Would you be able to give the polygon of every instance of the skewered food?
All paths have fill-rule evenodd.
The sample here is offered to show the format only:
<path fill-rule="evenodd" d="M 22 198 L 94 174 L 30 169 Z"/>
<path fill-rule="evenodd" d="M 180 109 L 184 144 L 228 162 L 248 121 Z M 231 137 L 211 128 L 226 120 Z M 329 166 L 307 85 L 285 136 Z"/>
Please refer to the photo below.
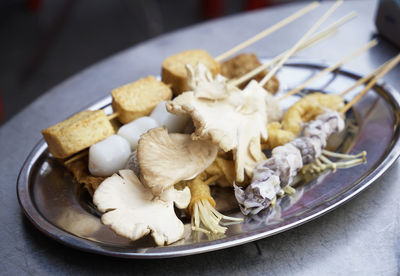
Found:
<path fill-rule="evenodd" d="M 68 119 L 41 131 L 43 136 L 48 145 L 48 149 L 53 156 L 57 158 L 66 158 L 106 138 L 114 133 L 114 130 L 106 115 L 103 110 L 90 111 L 86 110 L 74 115 Z"/>
<path fill-rule="evenodd" d="M 135 119 L 151 112 L 151 117 L 143 117 L 133 122 L 131 126 L 143 119 L 147 123 L 152 118 L 154 124 L 166 125 L 171 132 L 180 131 L 185 124 L 177 120 L 182 115 L 192 118 L 196 129 L 192 135 L 169 133 L 166 128 L 155 128 L 150 130 L 140 138 L 138 149 L 131 154 L 126 165 L 133 170 L 122 170 L 105 180 L 95 192 L 94 201 L 100 211 L 106 212 L 102 217 L 103 224 L 109 225 L 119 234 L 135 240 L 151 232 L 158 245 L 170 244 L 183 236 L 183 225 L 176 217 L 173 211 L 173 201 L 181 208 L 188 206 L 190 195 L 187 188 L 181 191 L 174 190 L 178 183 L 188 185 L 192 193 L 189 211 L 192 216 L 192 228 L 204 232 L 222 233 L 227 229 L 219 224 L 221 219 L 236 221 L 240 219 L 226 217 L 215 210 L 215 202 L 211 195 L 209 184 L 218 183 L 223 186 L 231 186 L 233 182 L 252 178 L 252 184 L 244 191 L 236 187 L 236 196 L 245 202 L 241 205 L 243 212 L 256 213 L 273 203 L 278 194 L 292 192 L 290 184 L 299 171 L 316 171 L 334 167 L 339 164 L 324 160 L 325 156 L 334 156 L 322 149 L 327 136 L 336 129 L 337 122 L 332 122 L 330 118 L 318 117 L 319 123 L 311 122 L 309 128 L 305 127 L 302 133 L 303 137 L 295 139 L 286 145 L 274 149 L 272 158 L 264 162 L 252 172 L 257 163 L 265 159 L 259 141 L 267 139 L 267 123 L 280 119 L 281 113 L 278 102 L 255 81 L 251 81 L 243 90 L 233 87 L 220 75 L 213 77 L 214 72 L 200 63 L 196 68 L 183 62 L 179 67 L 185 71 L 185 77 L 176 74 L 174 65 L 163 69 L 163 80 L 170 74 L 175 81 L 165 81 L 173 86 L 185 84 L 190 91 L 182 94 L 167 104 L 168 110 L 179 116 L 171 115 L 165 121 L 165 102 L 160 103 L 162 96 L 153 101 L 153 94 L 146 90 L 153 85 L 154 78 L 150 77 L 122 87 L 113 91 L 113 107 L 121 122 Z M 302 122 L 311 120 L 326 110 L 317 100 L 320 109 L 312 109 L 312 115 L 305 112 L 309 106 L 305 104 L 299 104 L 293 108 L 292 116 L 298 119 L 293 126 L 287 118 L 281 126 L 278 122 L 268 126 L 268 130 L 273 131 L 276 142 L 291 141 L 297 134 L 296 126 L 302 126 Z M 119 134 L 125 137 L 134 136 L 130 148 L 134 149 L 139 136 L 150 128 L 149 124 L 145 123 L 138 128 L 127 126 L 121 128 Z M 351 156 L 352 160 L 339 165 L 354 165 L 360 161 Z M 182 53 L 170 58 L 182 60 L 190 56 Z M 264 201 L 251 194 L 257 188 Z M 217 154 L 218 146 L 224 151 L 227 159 L 223 159 L 221 154 Z M 129 106 L 123 106 L 123 96 L 129 102 Z M 145 99 L 144 103 L 135 100 L 140 97 Z M 116 139 L 112 136 L 102 142 Z M 134 87 L 139 87 L 135 93 L 131 91 Z M 260 186 L 263 181 L 267 181 L 267 185 Z M 253 190 L 246 194 L 247 189 Z"/>
<path fill-rule="evenodd" d="M 315 161 L 318 166 L 319 160 L 317 159 L 323 156 L 322 151 L 326 144 L 327 139 L 332 133 L 336 133 L 342 131 L 344 127 L 344 121 L 339 113 L 332 111 L 327 111 L 314 120 L 304 126 L 300 137 L 282 146 L 278 146 L 272 150 L 272 157 L 261 163 L 255 169 L 251 184 L 243 190 L 235 185 L 235 195 L 243 214 L 256 214 L 273 204 L 278 194 L 289 188 L 294 178 L 304 165 L 310 164 Z M 357 155 L 350 157 L 354 160 L 344 163 L 338 163 L 344 167 L 358 165 L 366 160 Z M 334 163 L 328 160 L 329 163 Z M 339 157 L 341 155 L 335 154 Z M 339 166 L 332 166 L 335 168 Z"/>
<path fill-rule="evenodd" d="M 112 105 L 114 112 L 118 114 L 119 121 L 124 124 L 131 122 L 131 121 L 140 117 L 149 115 L 159 102 L 171 99 L 172 95 L 171 89 L 165 84 L 159 81 L 153 76 L 149 76 L 117 88 L 112 91 Z"/>
<path fill-rule="evenodd" d="M 168 57 L 163 61 L 162 66 L 162 73 L 161 71 L 162 81 L 165 83 L 170 84 L 174 95 L 178 95 L 184 92 L 189 90 L 187 82 L 187 72 L 185 66 L 188 64 L 195 66 L 199 63 L 204 64 L 210 71 L 214 76 L 220 73 L 221 68 L 219 63 L 213 59 L 213 57 L 207 52 L 203 50 L 196 50 L 190 50 L 184 51 L 174 55 Z"/>
<path fill-rule="evenodd" d="M 235 79 L 240 77 L 263 64 L 260 62 L 255 54 L 244 53 L 236 56 L 221 63 L 221 75 L 222 75 L 229 79 Z M 275 94 L 279 89 L 279 82 L 275 75 L 262 87 L 270 93 Z M 263 70 L 263 71 L 256 75 L 253 79 L 259 81 L 267 74 L 267 70 Z M 243 90 L 250 81 L 249 79 L 247 82 L 240 84 L 239 88 Z"/>
<path fill-rule="evenodd" d="M 165 190 L 159 197 L 155 197 L 150 189 L 141 183 L 135 174 L 130 170 L 122 170 L 118 173 L 104 180 L 95 192 L 92 200 L 99 210 L 104 213 L 101 218 L 103 224 L 108 225 L 118 234 L 132 240 L 136 240 L 150 233 L 154 239 L 157 245 L 170 244 L 182 238 L 184 231 L 184 225 L 176 216 L 174 209 L 174 202 L 176 207 L 182 209 L 188 206 L 190 198 L 190 192 L 188 188 L 179 191 L 171 187 Z"/>
<path fill-rule="evenodd" d="M 162 101 L 155 107 L 150 116 L 150 117 L 154 119 L 158 122 L 159 126 L 166 126 L 169 132 L 172 133 L 181 133 L 185 128 L 190 119 L 189 116 L 178 116 L 174 114 L 169 113 L 166 108 L 166 105 L 167 101 Z"/>
<path fill-rule="evenodd" d="M 126 139 L 129 143 L 131 148 L 131 150 L 135 150 L 137 148 L 139 139 L 141 135 L 145 133 L 150 129 L 158 127 L 160 125 L 156 120 L 151 117 L 147 116 L 143 116 L 129 123 L 124 125 L 119 129 L 117 134 L 121 136 Z"/>

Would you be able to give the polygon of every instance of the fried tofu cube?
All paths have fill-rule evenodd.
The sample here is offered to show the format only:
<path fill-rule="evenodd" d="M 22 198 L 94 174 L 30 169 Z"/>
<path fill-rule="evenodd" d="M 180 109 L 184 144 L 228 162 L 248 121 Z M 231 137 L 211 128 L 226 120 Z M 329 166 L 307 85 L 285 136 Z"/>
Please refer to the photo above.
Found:
<path fill-rule="evenodd" d="M 260 66 L 262 62 L 260 62 L 255 54 L 243 53 L 230 59 L 226 61 L 221 64 L 221 74 L 229 79 L 236 79 L 242 76 L 256 68 Z M 279 87 L 279 81 L 274 75 L 264 86 L 265 89 L 274 95 L 278 91 Z M 269 72 L 266 70 L 264 70 L 258 74 L 253 78 L 257 81 L 261 81 L 262 79 Z M 238 86 L 242 89 L 247 85 L 250 80 Z"/>
<path fill-rule="evenodd" d="M 203 50 L 188 50 L 171 56 L 165 59 L 162 64 L 162 81 L 167 84 L 171 85 L 172 90 L 174 95 L 178 95 L 184 92 L 189 90 L 187 83 L 187 74 L 185 66 L 186 64 L 190 64 L 194 67 L 199 63 L 204 64 L 211 72 L 214 76 L 220 73 L 220 64 L 216 61 L 213 58 L 210 54 Z"/>
<path fill-rule="evenodd" d="M 87 110 L 74 115 L 68 119 L 41 131 L 43 136 L 48 145 L 48 149 L 53 156 L 57 158 L 66 158 L 100 141 L 113 134 L 114 134 L 114 130 L 104 111 L 102 110 L 93 111 Z"/>
<path fill-rule="evenodd" d="M 162 82 L 158 81 L 154 76 L 149 76 L 127 84 L 115 89 L 111 91 L 112 97 L 112 105 L 114 112 L 118 113 L 118 118 L 121 123 L 126 124 L 140 117 L 149 115 L 154 108 L 162 101 L 172 99 L 172 92 L 170 88 Z"/>

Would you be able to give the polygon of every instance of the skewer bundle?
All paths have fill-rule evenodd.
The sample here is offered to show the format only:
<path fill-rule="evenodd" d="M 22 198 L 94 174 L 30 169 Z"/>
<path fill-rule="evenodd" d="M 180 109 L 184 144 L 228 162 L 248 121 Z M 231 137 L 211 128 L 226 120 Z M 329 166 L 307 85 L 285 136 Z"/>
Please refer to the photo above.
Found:
<path fill-rule="evenodd" d="M 135 174 L 140 175 L 140 179 L 128 173 L 120 173 L 122 181 L 133 186 L 140 185 L 139 194 L 143 194 L 143 198 L 148 198 L 142 204 L 154 204 L 154 210 L 162 210 L 159 200 L 167 202 L 170 210 L 173 202 L 183 208 L 187 206 L 192 218 L 192 229 L 197 231 L 219 233 L 225 232 L 227 228 L 220 225 L 222 219 L 240 223 L 241 219 L 224 216 L 215 209 L 215 202 L 211 196 L 209 186 L 216 183 L 227 183 L 231 185 L 237 175 L 238 159 L 235 155 L 240 149 L 234 149 L 225 153 L 217 152 L 217 146 L 209 144 L 209 148 L 199 160 L 204 163 L 202 169 L 194 175 L 187 175 L 177 169 L 176 175 L 180 175 L 179 181 L 172 177 L 168 187 L 161 183 L 149 183 L 149 179 L 171 176 L 160 174 L 150 166 L 146 165 L 143 160 L 159 160 L 157 149 L 151 158 L 141 157 L 142 152 L 134 152 L 133 161 Z M 246 175 L 247 181 L 252 183 L 246 189 L 246 196 L 240 188 L 235 188 L 239 204 L 245 214 L 254 213 L 248 205 L 253 203 L 246 199 L 255 198 L 254 194 L 253 183 L 257 182 L 259 194 L 260 189 L 269 189 L 268 200 L 256 207 L 261 210 L 272 204 L 278 195 L 293 192 L 290 185 L 292 177 L 303 169 L 304 172 L 319 171 L 340 167 L 356 165 L 365 159 L 365 156 L 350 156 L 333 153 L 320 149 L 320 154 L 314 154 L 312 158 L 306 162 L 302 162 L 290 168 L 292 173 L 286 178 L 273 168 L 279 167 L 276 162 L 271 165 L 267 159 L 268 183 L 263 183 L 255 172 L 252 180 L 250 174 Z M 172 95 L 169 85 L 148 77 L 139 81 L 116 90 L 113 94 L 113 105 L 114 113 L 107 118 L 101 117 L 103 123 L 118 117 L 123 124 L 149 113 L 161 101 L 170 99 Z M 317 29 L 334 11 L 343 1 L 337 1 L 311 28 L 295 45 L 267 63 L 256 68 L 238 79 L 227 82 L 225 88 L 234 91 L 239 91 L 235 87 L 249 80 L 267 68 L 274 65 L 257 85 L 260 87 L 266 84 L 292 55 L 318 42 L 335 33 L 338 27 L 354 17 L 354 13 L 349 14 L 316 35 L 312 36 Z M 95 203 L 101 211 L 107 212 L 102 219 L 104 224 L 109 225 L 118 233 L 133 239 L 139 238 L 147 233 L 152 232 L 157 244 L 168 244 L 175 241 L 178 236 L 168 239 L 171 231 L 163 233 L 163 229 L 144 219 L 131 230 L 135 235 L 119 232 L 118 221 L 105 220 L 104 217 L 110 217 L 108 210 L 113 210 L 117 211 L 126 207 L 120 205 L 104 207 L 104 190 L 114 189 L 109 184 L 121 180 L 113 176 L 113 181 L 106 179 L 101 186 L 101 192 L 96 192 L 94 199 Z M 198 147 L 199 143 L 190 139 L 188 135 L 182 134 L 171 134 L 159 129 L 145 131 L 148 142 L 147 149 L 162 146 L 163 157 L 174 154 L 167 149 L 171 145 L 186 155 L 192 154 L 191 149 Z M 319 4 L 314 3 L 310 5 L 214 59 L 211 63 L 220 61 L 235 53 L 284 26 L 315 8 Z M 343 114 L 355 103 L 385 74 L 399 62 L 399 56 L 377 69 L 374 73 L 357 82 L 352 89 L 366 81 L 371 80 L 362 93 L 340 110 Z M 117 97 L 119 93 L 126 96 L 131 94 L 123 92 L 137 89 L 142 92 L 144 87 L 154 88 L 155 96 L 147 101 L 145 107 L 132 113 L 130 108 L 123 96 Z M 303 84 L 289 92 L 285 97 L 299 92 L 312 81 L 338 68 L 346 62 L 376 45 L 376 41 L 372 41 L 344 58 L 333 66 L 325 69 Z M 75 153 L 93 144 L 96 139 L 67 152 L 54 156 L 62 158 L 70 158 L 64 163 L 69 167 L 86 155 L 87 151 L 80 152 L 71 158 L 71 152 Z M 218 82 L 218 75 L 214 80 L 213 71 L 206 68 L 202 76 L 206 81 L 190 83 L 185 75 L 185 85 L 189 85 L 192 91 L 206 86 L 210 83 Z M 261 152 L 260 141 L 252 142 L 250 152 L 259 154 L 257 160 L 262 161 L 265 157 Z M 310 146 L 304 147 L 304 141 L 311 142 L 307 139 L 298 138 L 287 147 L 297 147 L 297 156 L 300 148 L 309 150 Z M 191 200 L 186 204 L 182 194 L 187 193 L 187 188 L 177 191 L 177 185 L 188 186 L 192 194 Z M 341 163 L 331 162 L 326 156 L 352 159 Z M 214 101 L 213 97 L 220 97 L 210 90 L 205 92 L 212 94 L 202 96 L 217 103 L 222 97 Z M 153 143 L 152 137 L 156 132 L 163 133 L 162 139 L 158 137 L 157 143 Z M 179 78 L 167 71 L 167 78 L 173 82 Z M 273 156 L 272 160 L 285 159 L 288 154 L 284 151 L 282 157 Z M 332 132 L 340 130 L 339 126 L 328 131 L 323 135 L 328 136 Z M 171 84 L 175 95 L 179 94 L 176 90 L 180 85 Z M 90 130 L 92 126 L 83 124 L 80 129 Z M 241 110 L 245 110 L 250 103 L 241 103 Z M 62 148 L 63 141 L 59 141 L 55 148 Z M 104 134 L 96 140 L 102 140 L 110 134 Z M 143 143 L 139 138 L 139 148 L 145 148 Z M 142 227 L 148 223 L 147 229 L 137 228 L 140 223 Z M 50 146 L 52 139 L 46 139 L 49 145 L 49 149 L 53 152 Z M 331 119 L 327 120 L 319 119 L 325 123 L 329 124 Z M 70 126 L 75 123 L 70 121 L 65 125 Z M 303 152 L 300 152 L 300 159 L 304 159 Z M 321 138 L 320 147 L 325 144 Z M 147 96 L 139 92 L 140 97 Z M 183 93 L 180 97 L 192 92 Z M 305 168 L 302 164 L 309 164 Z M 180 230 L 178 221 L 176 225 Z M 101 177 L 98 181 L 105 180 Z M 254 84 L 250 82 L 249 87 Z M 208 141 L 198 141 L 203 143 Z"/>
<path fill-rule="evenodd" d="M 137 118 L 150 113 L 159 102 L 163 100 L 169 100 L 172 95 L 170 88 L 178 86 L 181 87 L 186 87 L 186 78 L 185 61 L 190 60 L 198 62 L 204 62 L 212 64 L 211 68 L 219 67 L 219 62 L 233 55 L 239 51 L 255 43 L 311 11 L 320 5 L 318 2 L 314 2 L 286 18 L 271 26 L 229 50 L 221 54 L 214 59 L 206 51 L 188 51 L 177 58 L 172 58 L 179 64 L 174 64 L 173 68 L 178 68 L 178 72 L 183 71 L 181 78 L 173 70 L 163 69 L 163 72 L 167 71 L 167 83 L 168 79 L 185 85 L 179 84 L 172 85 L 161 82 L 150 76 L 133 83 L 123 86 L 112 91 L 113 101 L 112 105 L 114 112 L 107 117 L 110 121 L 118 117 L 121 123 L 128 123 Z M 56 158 L 69 158 L 65 162 L 67 165 L 87 155 L 87 151 L 78 152 L 97 142 L 110 135 L 109 133 L 105 136 L 100 136 L 96 137 L 82 145 L 78 145 L 71 151 L 61 154 L 56 154 L 57 150 L 48 149 Z M 309 47 L 332 34 L 341 24 L 355 17 L 354 13 L 347 18 L 333 25 L 330 29 L 309 41 L 303 45 L 302 49 Z M 144 103 L 131 100 L 132 97 L 140 99 L 145 97 L 149 94 L 153 94 L 153 99 Z M 65 141 L 64 143 L 60 142 L 56 144 L 58 148 L 63 148 L 63 144 L 78 144 L 73 141 Z M 53 137 L 48 136 L 44 130 L 44 136 L 49 145 L 53 145 L 52 141 Z M 103 122 L 107 127 L 111 129 L 111 124 L 108 124 L 102 116 Z M 196 54 L 200 55 L 197 59 L 190 56 L 190 54 Z M 175 95 L 181 93 L 182 89 L 175 91 Z M 216 73 L 220 69 L 210 69 Z M 257 76 L 265 68 L 256 73 Z M 75 153 L 79 153 L 71 158 L 70 158 Z M 152 93 L 153 89 L 157 94 Z M 87 129 L 87 124 L 84 124 Z"/>
<path fill-rule="evenodd" d="M 286 24 L 302 15 L 318 5 L 314 3 L 310 5 L 282 21 L 267 29 L 262 32 L 262 36 L 259 34 L 235 47 L 225 53 L 218 56 L 215 60 L 221 60 L 222 58 L 226 58 L 240 50 L 243 49 L 244 45 L 249 46 L 250 42 L 253 43 L 277 30 L 278 27 L 284 27 L 283 23 Z M 296 54 L 335 34 L 339 27 L 355 17 L 356 13 L 352 12 L 340 19 L 301 44 L 298 50 L 297 48 Z M 280 61 L 288 52 L 287 50 L 270 61 L 263 64 L 245 74 L 241 77 L 230 81 L 230 85 L 234 86 L 238 86 L 248 81 L 259 74 L 268 67 Z M 69 164 L 87 155 L 87 151 L 83 151 L 65 161 L 64 164 Z M 107 116 L 108 120 L 112 120 L 120 116 L 119 112 L 115 112 Z M 136 115 L 131 115 L 127 114 L 123 116 L 126 118 L 140 116 L 134 111 L 129 112 Z M 166 91 L 162 97 L 168 98 L 170 93 Z M 149 105 L 146 109 L 152 109 L 154 105 Z M 124 102 L 117 100 L 114 106 L 118 105 L 118 102 Z M 120 110 L 124 108 L 113 108 L 116 110 Z M 128 122 L 130 121 L 125 119 L 121 122 Z M 97 140 L 101 140 L 105 138 L 100 138 Z M 125 96 L 126 99 L 129 96 Z M 163 98 L 157 100 L 162 100 Z"/>
<path fill-rule="evenodd" d="M 317 173 L 329 169 L 334 171 L 338 168 L 347 168 L 358 165 L 366 161 L 366 152 L 354 155 L 340 154 L 331 152 L 324 150 L 328 138 L 331 134 L 339 132 L 343 130 L 345 124 L 342 116 L 370 90 L 375 84 L 382 77 L 400 62 L 400 53 L 373 72 L 374 76 L 368 83 L 363 90 L 342 108 L 339 112 L 328 110 L 314 120 L 304 125 L 301 135 L 296 139 L 283 145 L 273 149 L 271 158 L 259 164 L 256 169 L 251 183 L 244 191 L 235 185 L 235 194 L 241 209 L 245 215 L 259 213 L 275 203 L 277 197 L 284 195 L 286 191 L 292 192 L 291 185 L 295 176 L 300 172 L 304 173 L 307 172 Z M 339 158 L 347 161 L 332 162 L 327 157 Z M 360 85 L 368 81 L 369 78 L 363 78 L 357 83 Z M 344 91 L 346 93 L 358 86 L 354 85 Z"/>

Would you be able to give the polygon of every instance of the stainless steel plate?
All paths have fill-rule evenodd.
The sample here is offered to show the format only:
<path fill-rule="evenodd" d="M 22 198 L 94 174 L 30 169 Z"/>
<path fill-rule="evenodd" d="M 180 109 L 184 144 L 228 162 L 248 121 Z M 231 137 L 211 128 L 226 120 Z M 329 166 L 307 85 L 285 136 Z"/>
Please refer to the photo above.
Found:
<path fill-rule="evenodd" d="M 347 128 L 338 140 L 333 139 L 330 145 L 339 151 L 355 153 L 364 150 L 368 151 L 368 160 L 366 164 L 349 169 L 340 170 L 335 173 L 327 173 L 299 185 L 295 195 L 281 199 L 272 211 L 258 216 L 245 218 L 243 223 L 230 226 L 225 236 L 212 236 L 196 233 L 191 233 L 189 220 L 182 215 L 185 226 L 185 238 L 171 246 L 157 247 L 149 237 L 133 242 L 118 236 L 100 222 L 100 215 L 92 205 L 90 196 L 75 182 L 70 174 L 49 155 L 46 145 L 42 139 L 28 157 L 19 174 L 17 192 L 20 204 L 26 215 L 35 226 L 45 234 L 64 244 L 83 250 L 101 254 L 127 258 L 160 258 L 182 256 L 210 251 L 238 245 L 273 235 L 300 225 L 328 212 L 352 198 L 374 182 L 396 159 L 400 154 L 399 133 L 399 93 L 389 86 L 382 83 L 368 93 L 347 115 Z M 313 74 L 324 68 L 325 66 L 305 63 L 294 63 L 285 66 L 278 74 L 284 90 L 292 88 Z M 360 75 L 341 70 L 329 75 L 310 86 L 305 92 L 321 89 L 329 93 L 338 93 L 351 85 Z M 231 189 L 215 188 L 213 192 L 217 202 L 217 207 L 227 215 L 242 216 L 236 206 Z M 111 98 L 107 98 L 91 106 L 90 109 L 110 108 Z M 282 104 L 288 106 L 293 100 L 289 99 Z"/>

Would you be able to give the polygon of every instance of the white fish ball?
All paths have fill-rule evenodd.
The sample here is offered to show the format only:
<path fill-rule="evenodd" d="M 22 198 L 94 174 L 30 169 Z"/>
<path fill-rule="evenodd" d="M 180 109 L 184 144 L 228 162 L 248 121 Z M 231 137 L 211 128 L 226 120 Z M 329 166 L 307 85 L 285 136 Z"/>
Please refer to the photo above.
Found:
<path fill-rule="evenodd" d="M 166 108 L 166 101 L 162 101 L 156 106 L 150 115 L 150 117 L 154 118 L 161 126 L 166 126 L 169 132 L 172 133 L 179 133 L 183 131 L 190 117 L 189 116 L 181 115 L 179 116 L 168 112 Z"/>
<path fill-rule="evenodd" d="M 124 125 L 119 129 L 118 134 L 119 135 L 125 138 L 129 143 L 132 150 L 136 149 L 138 145 L 138 139 L 139 141 L 141 135 L 147 132 L 148 130 L 159 126 L 159 123 L 154 119 L 148 116 L 144 116 L 137 119 L 129 123 Z"/>
<path fill-rule="evenodd" d="M 92 175 L 97 176 L 110 176 L 115 173 L 124 168 L 127 162 L 131 152 L 130 146 L 128 141 L 122 137 L 118 135 L 113 135 L 91 146 L 89 150 L 89 170 Z"/>

